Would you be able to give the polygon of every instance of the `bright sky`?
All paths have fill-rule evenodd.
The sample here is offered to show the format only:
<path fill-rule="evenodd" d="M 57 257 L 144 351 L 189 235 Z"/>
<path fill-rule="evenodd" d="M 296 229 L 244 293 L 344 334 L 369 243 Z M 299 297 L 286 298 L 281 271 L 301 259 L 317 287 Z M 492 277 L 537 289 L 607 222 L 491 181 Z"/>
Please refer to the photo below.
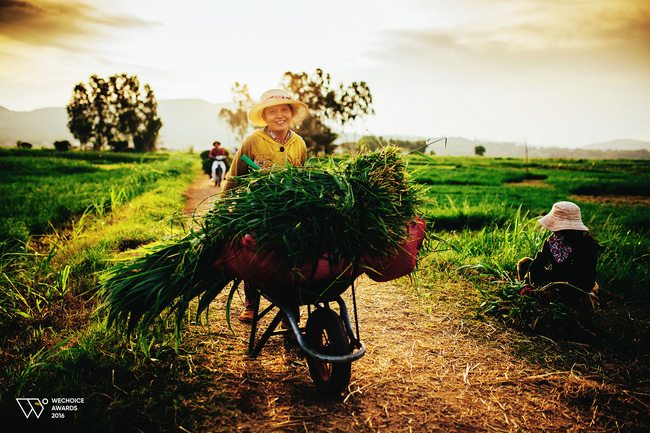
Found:
<path fill-rule="evenodd" d="M 330 74 L 334 84 L 364 81 L 370 86 L 376 115 L 345 129 L 363 134 L 366 129 L 376 135 L 398 134 L 436 138 L 441 136 L 569 147 L 622 138 L 650 141 L 650 0 L 403 0 L 399 2 L 380 0 L 279 1 L 165 0 L 0 0 L 0 106 L 17 111 L 68 105 L 74 85 L 96 74 L 105 78 L 118 73 L 137 75 L 141 83 L 150 83 L 158 100 L 198 98 L 214 103 L 231 101 L 230 89 L 235 82 L 247 83 L 254 99 L 277 85 L 285 71 L 310 73 L 319 68 Z"/>

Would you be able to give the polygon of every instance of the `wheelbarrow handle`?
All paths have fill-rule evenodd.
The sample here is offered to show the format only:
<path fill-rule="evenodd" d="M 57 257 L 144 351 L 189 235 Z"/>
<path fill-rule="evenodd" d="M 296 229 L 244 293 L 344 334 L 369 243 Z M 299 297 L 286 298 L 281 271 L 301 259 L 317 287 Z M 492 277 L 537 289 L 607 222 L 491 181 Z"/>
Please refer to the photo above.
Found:
<path fill-rule="evenodd" d="M 356 337 L 353 332 L 351 322 L 344 302 L 340 296 L 334 299 L 339 305 L 342 319 L 348 335 L 354 347 L 359 349 L 352 353 L 344 355 L 327 355 L 317 352 L 304 340 L 296 319 L 293 314 L 290 308 L 282 304 L 276 302 L 266 294 L 262 295 L 271 302 L 271 305 L 264 310 L 260 316 L 256 310 L 251 329 L 248 354 L 251 358 L 255 358 L 260 352 L 281 321 L 283 317 L 287 318 L 291 328 L 291 332 L 295 333 L 296 341 L 301 349 L 305 351 L 308 355 L 323 362 L 336 363 L 351 362 L 361 358 L 365 353 L 366 349 L 365 344 Z M 256 344 L 254 342 L 257 322 L 258 318 L 263 316 L 269 312 L 274 307 L 280 309 Z"/>

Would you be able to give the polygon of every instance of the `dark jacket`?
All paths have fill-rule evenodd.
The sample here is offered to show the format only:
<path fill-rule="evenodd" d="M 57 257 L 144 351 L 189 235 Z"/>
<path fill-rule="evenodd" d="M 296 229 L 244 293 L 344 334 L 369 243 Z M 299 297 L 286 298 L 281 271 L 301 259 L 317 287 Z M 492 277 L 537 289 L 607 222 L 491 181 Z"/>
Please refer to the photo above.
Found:
<path fill-rule="evenodd" d="M 593 287 L 596 281 L 596 269 L 598 254 L 601 248 L 597 241 L 587 231 L 565 230 L 555 232 L 545 241 L 542 250 L 538 252 L 528 268 L 531 284 L 539 287 L 552 282 L 566 282 L 588 293 Z"/>

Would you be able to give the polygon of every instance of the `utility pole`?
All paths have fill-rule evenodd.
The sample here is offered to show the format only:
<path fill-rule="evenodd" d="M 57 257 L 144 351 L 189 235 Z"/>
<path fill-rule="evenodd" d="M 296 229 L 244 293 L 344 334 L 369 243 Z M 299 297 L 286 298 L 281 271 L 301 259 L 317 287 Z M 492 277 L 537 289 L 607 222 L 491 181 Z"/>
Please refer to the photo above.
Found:
<path fill-rule="evenodd" d="M 528 155 L 527 140 L 525 140 L 525 163 L 526 173 L 526 177 L 527 179 L 529 174 L 528 171 Z"/>

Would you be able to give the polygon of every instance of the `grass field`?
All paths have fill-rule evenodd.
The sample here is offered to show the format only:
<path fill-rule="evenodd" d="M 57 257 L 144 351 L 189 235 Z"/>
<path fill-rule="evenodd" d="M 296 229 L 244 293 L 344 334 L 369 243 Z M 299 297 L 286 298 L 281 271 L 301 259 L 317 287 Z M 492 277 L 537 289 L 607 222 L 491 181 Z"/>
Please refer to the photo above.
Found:
<path fill-rule="evenodd" d="M 75 337 L 80 330 L 93 327 L 94 319 L 90 318 L 96 299 L 97 273 L 109 266 L 111 258 L 117 253 L 158 239 L 182 227 L 185 222 L 182 213 L 184 200 L 183 191 L 194 176 L 195 156 L 185 154 L 133 155 L 87 152 L 14 151 L 3 149 L 0 153 L 0 280 L 0 323 L 3 367 L 0 376 L 2 387 L 1 404 L 7 404 L 6 394 L 20 393 L 35 373 L 52 365 L 48 359 L 58 353 L 67 340 Z"/>
<path fill-rule="evenodd" d="M 446 157 L 429 161 L 416 157 L 410 162 L 416 180 L 428 186 L 430 220 L 437 235 L 452 239 L 457 250 L 449 259 L 458 265 L 486 262 L 490 265 L 513 272 L 517 259 L 535 254 L 545 236 L 533 233 L 540 227 L 533 221 L 548 212 L 556 201 L 570 200 L 580 205 L 584 223 L 605 248 L 598 269 L 598 281 L 605 292 L 628 299 L 650 300 L 649 254 L 650 247 L 650 164 L 646 161 L 600 161 L 532 160 L 526 168 L 524 161 L 515 159 L 456 158 Z M 523 231 L 514 223 L 527 226 Z"/>
<path fill-rule="evenodd" d="M 87 211 L 102 215 L 114 207 L 127 202 L 153 187 L 159 177 L 179 173 L 178 169 L 169 168 L 169 155 L 133 155 L 94 152 L 86 153 L 74 152 L 2 150 L 0 154 L 0 194 L 3 198 L 0 204 L 0 215 L 2 222 L 0 229 L 0 241 L 11 237 L 26 240 L 27 236 L 40 235 L 61 226 Z"/>
<path fill-rule="evenodd" d="M 159 346 L 155 363 L 134 352 L 106 329 L 102 318 L 92 314 L 96 306 L 97 274 L 108 267 L 114 255 L 186 229 L 183 192 L 200 170 L 199 155 L 177 154 L 130 155 L 106 153 L 1 150 L 0 155 L 0 341 L 2 352 L 0 356 L 0 410 L 15 405 L 14 397 L 46 393 L 57 395 L 88 395 L 101 392 L 116 375 L 133 384 L 130 397 L 150 402 L 160 414 L 172 400 L 179 417 L 193 417 L 176 398 L 212 380 L 192 373 L 191 358 L 176 357 L 172 346 Z M 524 305 L 504 296 L 515 283 L 515 264 L 520 257 L 533 255 L 548 234 L 535 221 L 557 201 L 570 200 L 581 206 L 584 222 L 604 247 L 597 271 L 602 301 L 609 309 L 594 324 L 621 338 L 611 349 L 637 358 L 641 364 L 648 361 L 648 303 L 650 299 L 650 161 L 531 160 L 527 165 L 520 159 L 410 156 L 408 165 L 426 197 L 425 213 L 428 224 L 438 241 L 432 254 L 421 258 L 415 289 L 424 301 L 466 306 L 469 315 L 511 326 L 526 325 Z M 107 428 L 142 416 L 124 400 L 114 409 L 115 419 L 105 420 Z M 442 282 L 450 281 L 476 289 L 474 298 L 461 293 L 441 292 Z M 541 342 L 535 347 L 522 348 L 522 356 L 532 359 L 550 349 Z M 102 408 L 85 406 L 82 424 L 90 426 Z M 590 353 L 561 358 L 560 362 L 579 365 Z M 146 387 L 162 376 L 170 379 L 167 386 Z M 566 311 L 558 309 L 550 319 L 561 318 Z M 489 316 L 490 307 L 502 315 Z M 155 426 L 154 419 L 140 425 Z"/>

